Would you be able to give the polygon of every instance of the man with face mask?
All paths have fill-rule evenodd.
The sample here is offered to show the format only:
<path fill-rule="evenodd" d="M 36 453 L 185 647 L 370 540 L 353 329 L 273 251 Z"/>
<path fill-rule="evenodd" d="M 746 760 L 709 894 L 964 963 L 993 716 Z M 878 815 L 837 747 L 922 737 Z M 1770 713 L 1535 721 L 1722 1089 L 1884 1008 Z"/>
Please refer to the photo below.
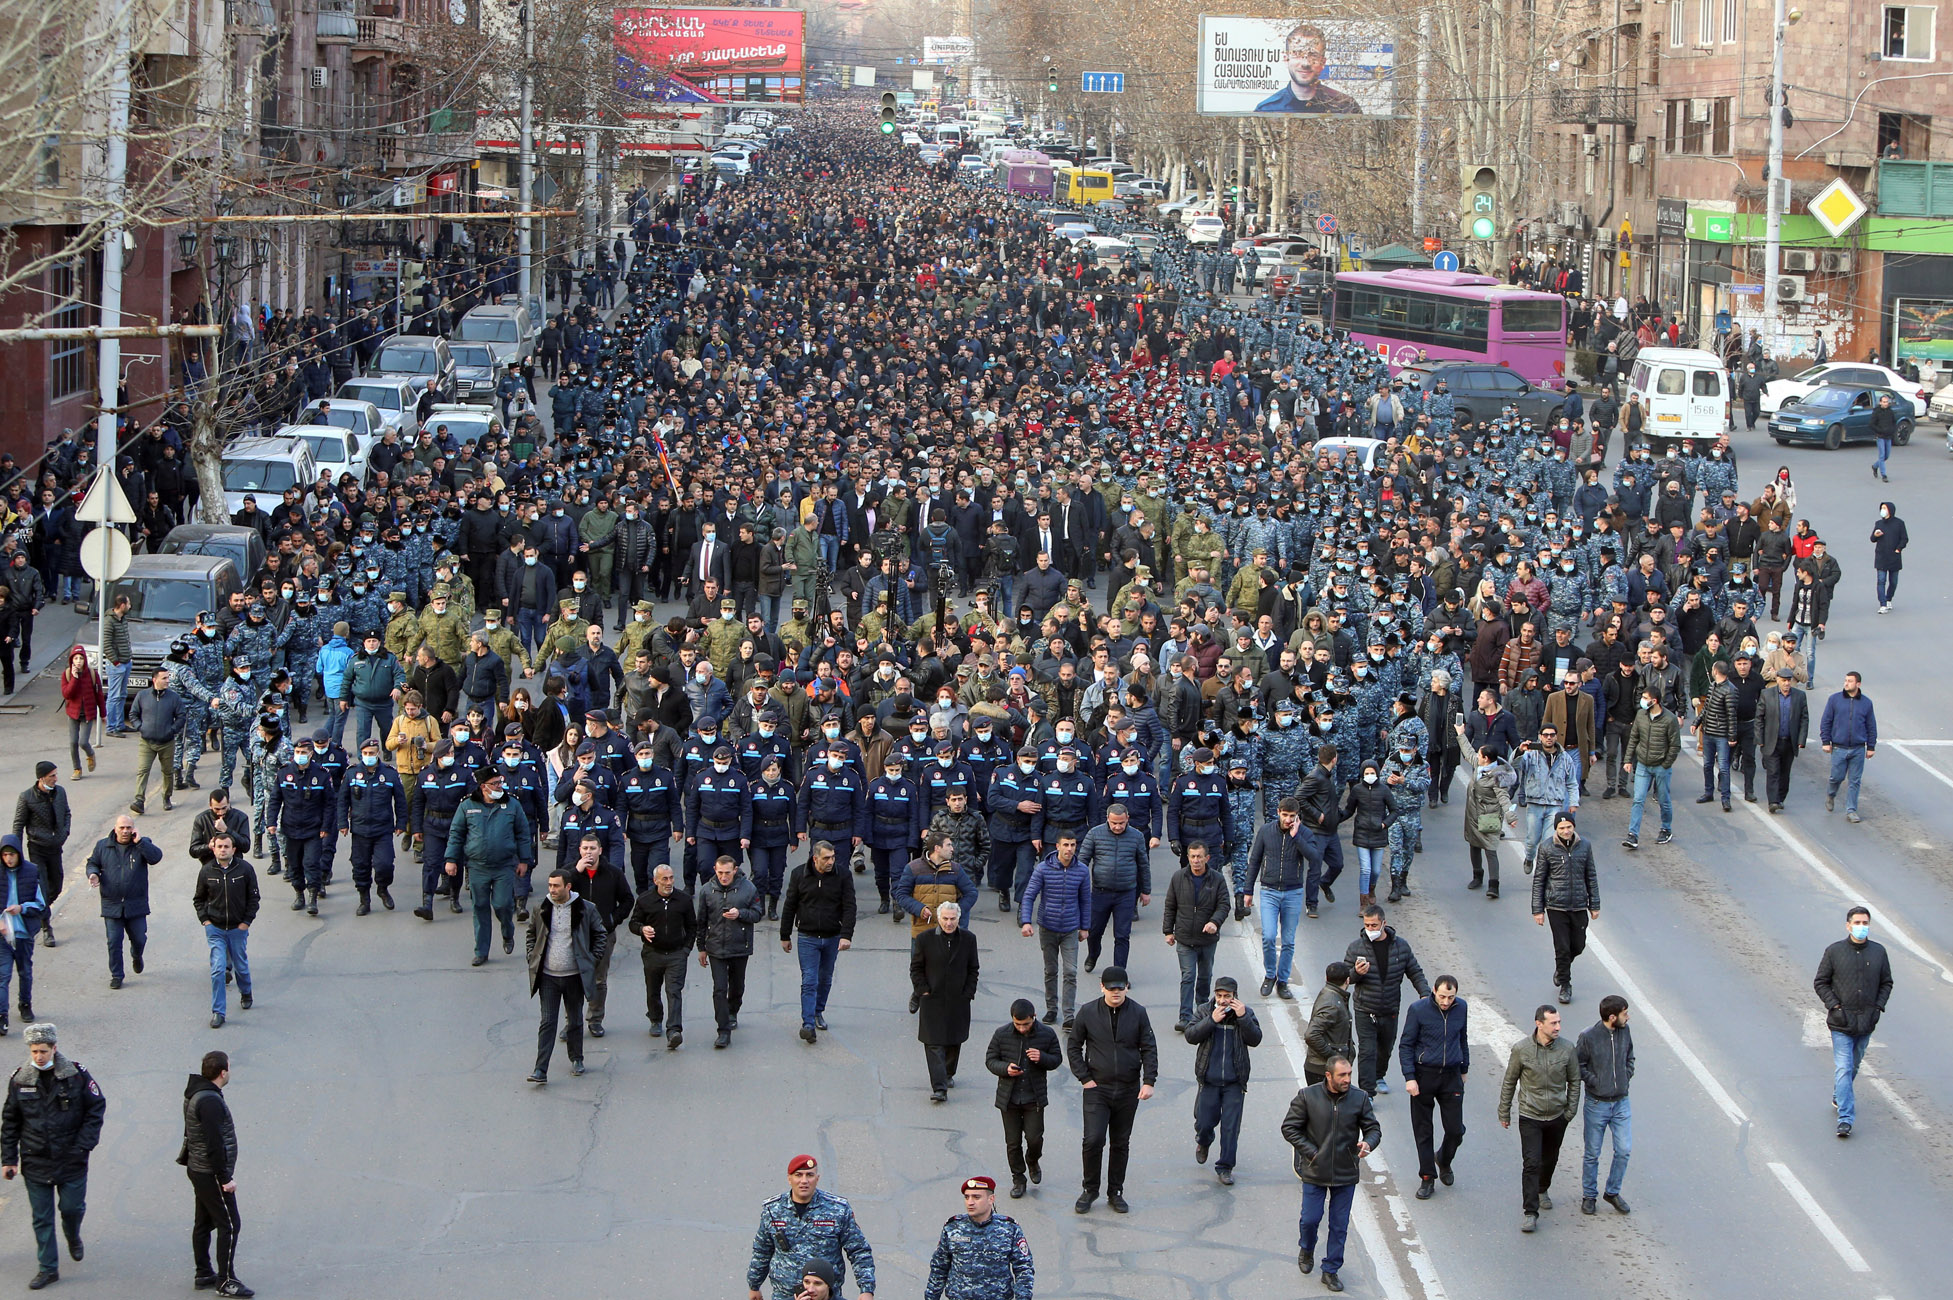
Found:
<path fill-rule="evenodd" d="M 1847 909 L 1847 937 L 1829 945 L 1821 957 L 1813 988 L 1824 1009 L 1832 1040 L 1834 1072 L 1833 1104 L 1837 1114 L 1836 1135 L 1842 1139 L 1850 1137 L 1855 1120 L 1855 1081 L 1871 1036 L 1887 1006 L 1894 984 L 1886 948 L 1870 939 L 1870 911 L 1860 904 Z"/>
<path fill-rule="evenodd" d="M 472 964 L 479 967 L 488 961 L 492 921 L 501 921 L 504 954 L 512 953 L 514 940 L 514 885 L 517 874 L 526 874 L 532 864 L 523 858 L 531 841 L 531 824 L 519 804 L 506 798 L 501 771 L 485 767 L 476 773 L 477 793 L 462 801 L 452 821 L 445 852 L 445 870 L 450 877 L 458 877 L 463 863 L 467 865 L 474 909 L 475 953 Z"/>
<path fill-rule="evenodd" d="M 0 1109 L 0 1174 L 8 1181 L 18 1176 L 26 1183 L 36 1241 L 39 1270 L 28 1289 L 42 1289 L 60 1278 L 54 1228 L 57 1203 L 70 1256 L 78 1262 L 84 1257 L 80 1231 L 84 1216 L 89 1155 L 99 1143 L 107 1105 L 101 1089 L 86 1069 L 58 1052 L 56 1029 L 50 1022 L 27 1025 L 29 1060 L 9 1077 L 4 1107 Z"/>
<path fill-rule="evenodd" d="M 734 765 L 731 746 L 720 744 L 713 749 L 709 766 L 699 772 L 685 790 L 684 800 L 687 841 L 696 854 L 685 861 L 685 887 L 693 891 L 720 856 L 730 857 L 736 864 L 742 860 L 742 850 L 750 845 L 752 830 L 750 782 Z M 852 773 L 822 773 L 823 778 L 832 780 L 853 779 Z M 853 788 L 859 794 L 858 780 Z"/>
<path fill-rule="evenodd" d="M 365 916 L 371 911 L 371 893 L 375 886 L 384 909 L 395 910 L 389 889 L 394 877 L 394 835 L 406 833 L 409 823 L 407 794 L 396 770 L 382 761 L 382 746 L 379 736 L 368 736 L 360 747 L 360 760 L 343 778 L 339 792 L 338 822 L 342 831 L 351 834 L 350 858 L 353 880 L 360 899 L 355 915 Z"/>
<path fill-rule="evenodd" d="M 285 873 L 295 892 L 292 910 L 307 910 L 310 915 L 318 915 L 318 897 L 324 883 L 326 844 L 335 825 L 338 797 L 332 780 L 316 757 L 314 740 L 302 737 L 293 743 L 292 761 L 274 776 L 265 818 L 267 834 L 283 837 Z"/>

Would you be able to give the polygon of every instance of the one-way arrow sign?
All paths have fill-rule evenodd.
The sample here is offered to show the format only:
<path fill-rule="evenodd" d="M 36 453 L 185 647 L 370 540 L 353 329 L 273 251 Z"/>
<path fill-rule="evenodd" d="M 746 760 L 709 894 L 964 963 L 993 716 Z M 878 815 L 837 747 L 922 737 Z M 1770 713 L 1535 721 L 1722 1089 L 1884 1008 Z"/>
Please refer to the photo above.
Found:
<path fill-rule="evenodd" d="M 99 471 L 76 511 L 77 521 L 102 525 L 136 523 L 137 517 L 129 500 L 112 472 L 106 467 Z"/>

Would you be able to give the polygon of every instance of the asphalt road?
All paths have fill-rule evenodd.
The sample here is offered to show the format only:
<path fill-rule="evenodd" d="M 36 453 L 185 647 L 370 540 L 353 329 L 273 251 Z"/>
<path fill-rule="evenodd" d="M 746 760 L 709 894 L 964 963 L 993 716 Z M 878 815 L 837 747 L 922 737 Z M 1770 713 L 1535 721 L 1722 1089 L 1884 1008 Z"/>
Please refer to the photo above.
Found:
<path fill-rule="evenodd" d="M 758 1202 L 782 1187 L 786 1158 L 810 1150 L 825 1162 L 824 1186 L 851 1198 L 877 1252 L 883 1296 L 915 1295 L 962 1175 L 1006 1172 L 980 1046 L 1015 996 L 1041 997 L 1039 957 L 984 897 L 973 915 L 985 969 L 960 1089 L 933 1106 L 906 1005 L 906 931 L 868 913 L 840 964 L 827 1034 L 812 1048 L 796 1039 L 798 965 L 769 938 L 756 957 L 733 1050 L 710 1049 L 709 981 L 690 984 L 688 1044 L 675 1055 L 642 1034 L 635 961 L 620 962 L 608 1037 L 588 1044 L 589 1076 L 571 1080 L 560 1051 L 547 1089 L 526 1085 L 537 1023 L 517 956 L 471 970 L 466 918 L 421 923 L 405 909 L 358 919 L 343 883 L 317 920 L 289 912 L 277 880 L 252 939 L 258 1006 L 210 1032 L 205 952 L 189 908 L 188 824 L 199 800 L 142 820 L 162 847 L 148 971 L 112 994 L 80 862 L 128 797 L 133 742 L 110 744 L 99 772 L 71 788 L 77 826 L 57 951 L 37 951 L 37 1011 L 62 1025 L 62 1047 L 101 1078 L 111 1110 L 92 1172 L 87 1261 L 63 1266 L 64 1293 L 111 1296 L 187 1283 L 188 1187 L 175 1165 L 183 1079 L 210 1045 L 235 1055 L 230 1098 L 241 1128 L 242 1275 L 264 1295 L 501 1294 L 511 1273 L 605 1295 L 646 1284 L 685 1295 L 739 1294 Z M 1434 1298 L 1496 1294 L 1529 1279 L 1592 1296 L 1925 1297 L 1944 1293 L 1943 1209 L 1953 1168 L 1934 1082 L 1953 1074 L 1952 703 L 1934 657 L 1953 627 L 1930 557 L 1946 553 L 1953 524 L 1933 508 L 1953 487 L 1943 436 L 1933 429 L 1898 454 L 1891 486 L 1868 481 L 1869 450 L 1780 452 L 1761 435 L 1737 435 L 1746 487 L 1784 462 L 1845 569 L 1812 708 L 1853 666 L 1880 708 L 1882 743 L 1869 768 L 1860 826 L 1823 813 L 1823 759 L 1812 739 L 1783 816 L 1694 805 L 1694 772 L 1677 772 L 1676 843 L 1630 855 L 1617 848 L 1626 806 L 1595 801 L 1582 821 L 1598 846 L 1604 909 L 1576 971 L 1568 1033 L 1590 1024 L 1602 993 L 1628 994 L 1639 1052 L 1630 1216 L 1578 1214 L 1578 1134 L 1567 1144 L 1541 1233 L 1518 1235 L 1518 1143 L 1494 1118 L 1502 1053 L 1550 994 L 1551 939 L 1531 921 L 1509 849 L 1504 900 L 1468 893 L 1457 802 L 1429 813 L 1411 895 L 1391 916 L 1430 973 L 1457 973 L 1476 1026 L 1457 1185 L 1419 1203 L 1402 1084 L 1378 1101 L 1385 1142 L 1369 1163 L 1344 1276 L 1354 1294 Z M 1225 1189 L 1191 1159 L 1192 1052 L 1171 1031 L 1178 968 L 1158 935 L 1159 901 L 1141 913 L 1131 970 L 1161 1040 L 1161 1089 L 1142 1109 L 1128 1189 L 1132 1215 L 1075 1215 L 1079 1090 L 1057 1074 L 1043 1186 L 1005 1208 L 1025 1222 L 1047 1296 L 1258 1297 L 1318 1289 L 1293 1273 L 1297 1187 L 1277 1128 L 1299 1074 L 1301 1017 L 1321 975 L 1357 930 L 1353 884 L 1300 937 L 1296 1005 L 1259 1005 L 1270 1035 L 1257 1053 L 1236 1187 Z M 1812 1018 L 1811 971 L 1851 901 L 1868 902 L 1898 984 L 1861 1081 L 1858 1130 L 1848 1143 L 1832 1137 L 1828 1041 Z M 5 724 L 28 740 L 0 751 L 0 789 L 21 789 L 66 740 L 52 681 L 25 686 Z M 1866 536 L 1879 500 L 1896 500 L 1912 531 L 1911 562 L 1893 614 L 1876 614 Z M 34 1271 L 24 1196 L 0 1185 L 0 1268 Z M 1259 944 L 1231 926 L 1217 968 L 1255 992 Z"/>

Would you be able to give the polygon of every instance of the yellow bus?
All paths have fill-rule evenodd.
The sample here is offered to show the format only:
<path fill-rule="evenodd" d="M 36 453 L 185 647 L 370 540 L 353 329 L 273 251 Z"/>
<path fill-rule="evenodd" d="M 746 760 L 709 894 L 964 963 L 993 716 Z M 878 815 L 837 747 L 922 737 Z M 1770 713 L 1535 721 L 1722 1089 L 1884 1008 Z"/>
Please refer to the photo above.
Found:
<path fill-rule="evenodd" d="M 1113 178 L 1110 172 L 1072 167 L 1060 167 L 1054 170 L 1054 199 L 1076 204 L 1089 204 L 1113 197 Z"/>

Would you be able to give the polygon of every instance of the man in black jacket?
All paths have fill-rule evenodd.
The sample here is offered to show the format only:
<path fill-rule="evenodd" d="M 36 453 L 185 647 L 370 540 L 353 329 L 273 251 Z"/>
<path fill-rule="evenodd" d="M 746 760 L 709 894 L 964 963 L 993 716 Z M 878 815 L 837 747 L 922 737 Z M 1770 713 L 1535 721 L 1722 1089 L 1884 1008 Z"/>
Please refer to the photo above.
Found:
<path fill-rule="evenodd" d="M 196 1272 L 194 1282 L 197 1289 L 214 1288 L 218 1297 L 250 1297 L 255 1294 L 235 1276 L 235 1249 L 241 1222 L 235 1194 L 238 1145 L 233 1120 L 222 1092 L 231 1075 L 228 1054 L 212 1050 L 203 1056 L 199 1072 L 190 1076 L 184 1095 L 184 1142 L 176 1161 L 185 1167 L 194 1192 L 196 1211 L 191 1234 Z M 213 1229 L 216 1235 L 216 1254 L 213 1267 L 210 1246 Z"/>
<path fill-rule="evenodd" d="M 1341 842 L 1337 833 L 1340 817 L 1341 792 L 1336 771 L 1339 753 L 1334 744 L 1323 744 L 1317 752 L 1317 764 L 1304 778 L 1297 791 L 1301 840 L 1307 865 L 1304 893 L 1305 913 L 1311 918 L 1317 917 L 1317 896 L 1331 903 L 1335 902 L 1332 886 L 1343 869 Z"/>
<path fill-rule="evenodd" d="M 207 837 L 207 858 L 200 867 L 193 893 L 192 906 L 204 930 L 211 955 L 212 1006 L 211 1029 L 223 1026 L 227 1011 L 227 984 L 235 976 L 244 1010 L 252 1007 L 252 984 L 247 951 L 248 931 L 260 908 L 261 894 L 255 870 L 240 851 L 245 839 L 222 825 Z"/>
<path fill-rule="evenodd" d="M 229 831 L 240 854 L 251 841 L 250 815 L 230 805 L 230 788 L 222 787 L 209 793 L 207 810 L 198 814 L 192 825 L 189 854 L 201 863 L 209 863 L 214 855 L 208 843 L 220 828 Z"/>
<path fill-rule="evenodd" d="M 36 782 L 18 796 L 12 833 L 22 840 L 28 859 L 40 869 L 44 895 L 50 914 L 41 931 L 41 944 L 48 947 L 58 946 L 51 926 L 51 909 L 61 893 L 65 875 L 61 852 L 71 832 L 71 816 L 66 792 L 58 784 L 57 770 L 54 763 L 44 760 L 36 764 Z"/>
<path fill-rule="evenodd" d="M 998 1078 L 995 1105 L 1001 1113 L 1008 1165 L 1012 1174 L 1011 1197 L 1025 1196 L 1027 1172 L 1031 1182 L 1041 1182 L 1040 1162 L 1043 1148 L 1044 1113 L 1048 1100 L 1047 1074 L 1064 1062 L 1056 1030 L 1039 1022 L 1033 1002 L 1020 997 L 1011 1004 L 1011 1022 L 996 1029 L 985 1052 L 985 1067 Z"/>
<path fill-rule="evenodd" d="M 809 862 L 795 869 L 789 881 L 780 916 L 782 949 L 792 953 L 794 928 L 798 921 L 800 941 L 802 1041 L 817 1042 L 817 1031 L 829 1028 L 824 1016 L 839 953 L 851 948 L 857 913 L 852 875 L 836 871 L 835 844 L 824 840 L 814 844 Z"/>
<path fill-rule="evenodd" d="M 1416 1002 L 1409 1009 L 1399 1049 L 1406 1090 L 1411 1100 L 1412 1131 L 1419 1161 L 1418 1199 L 1430 1199 L 1437 1179 L 1452 1185 L 1451 1161 L 1465 1133 L 1462 1102 L 1465 1078 L 1469 1070 L 1468 1005 L 1459 995 L 1456 977 L 1442 973 L 1433 983 L 1431 995 Z M 1441 1111 L 1445 1138 L 1434 1151 L 1432 1110 Z"/>
<path fill-rule="evenodd" d="M 634 901 L 628 879 L 617 865 L 606 860 L 603 853 L 603 837 L 595 832 L 585 832 L 578 844 L 578 858 L 574 864 L 572 883 L 578 895 L 595 908 L 594 926 L 603 944 L 594 969 L 594 979 L 586 997 L 586 1028 L 591 1037 L 605 1037 L 603 1024 L 612 951 L 616 943 L 619 928 L 625 924 L 634 910 Z"/>
<path fill-rule="evenodd" d="M 1826 947 L 1814 979 L 1814 989 L 1826 1012 L 1826 1023 L 1831 1032 L 1834 1062 L 1834 1107 L 1837 1112 L 1837 1137 L 1849 1138 L 1855 1119 L 1854 1083 L 1872 1034 L 1887 1005 L 1893 985 L 1889 959 L 1882 945 L 1870 940 L 1870 910 L 1862 905 L 1851 907 L 1847 914 L 1847 937 Z"/>
<path fill-rule="evenodd" d="M 1352 1066 L 1345 1056 L 1330 1057 L 1323 1081 L 1301 1089 L 1291 1103 L 1280 1131 L 1294 1149 L 1294 1170 L 1304 1185 L 1298 1266 L 1305 1275 L 1315 1266 L 1315 1249 L 1325 1209 L 1329 1220 L 1328 1238 L 1322 1261 L 1324 1287 L 1335 1293 L 1344 1289 L 1339 1276 L 1361 1160 L 1379 1145 L 1381 1136 L 1369 1093 L 1351 1086 Z"/>
<path fill-rule="evenodd" d="M 1151 1098 L 1158 1072 L 1157 1044 L 1145 1007 L 1128 999 L 1128 973 L 1119 966 L 1109 966 L 1101 973 L 1102 997 L 1078 1009 L 1069 1037 L 1070 1068 L 1084 1087 L 1083 1184 L 1075 1209 L 1080 1214 L 1088 1213 L 1100 1188 L 1101 1158 L 1110 1136 L 1111 1151 L 1103 1169 L 1108 1204 L 1116 1213 L 1127 1214 L 1129 1207 L 1123 1195 L 1131 1132 L 1140 1102 Z"/>
<path fill-rule="evenodd" d="M 1599 1159 L 1603 1139 L 1611 1132 L 1614 1146 L 1603 1198 L 1623 1215 L 1631 1209 L 1620 1193 L 1631 1150 L 1631 1117 L 1628 1097 L 1635 1061 L 1627 1000 L 1612 993 L 1602 998 L 1599 1007 L 1600 1020 L 1580 1035 L 1575 1049 L 1585 1091 L 1582 1214 L 1595 1214 Z"/>
<path fill-rule="evenodd" d="M 1196 1046 L 1194 1073 L 1198 1088 L 1195 1106 L 1196 1162 L 1205 1164 L 1217 1127 L 1220 1140 L 1220 1152 L 1214 1168 L 1220 1184 L 1231 1187 L 1247 1083 L 1250 1075 L 1250 1050 L 1261 1042 L 1263 1032 L 1252 1009 L 1238 999 L 1238 982 L 1231 976 L 1215 979 L 1213 999 L 1202 1004 L 1184 1030 L 1186 1041 Z"/>
<path fill-rule="evenodd" d="M 688 958 L 697 930 L 694 902 L 686 892 L 675 887 L 673 869 L 666 863 L 652 869 L 652 887 L 637 897 L 629 917 L 628 927 L 641 938 L 650 1037 L 667 1036 L 667 1050 L 676 1050 L 682 1043 L 682 1001 Z M 670 1017 L 667 1035 L 666 1002 Z"/>
<path fill-rule="evenodd" d="M 1374 903 L 1362 911 L 1363 932 L 1350 942 L 1344 957 L 1354 976 L 1353 1020 L 1360 1063 L 1360 1086 L 1371 1095 L 1388 1094 L 1387 1072 L 1396 1045 L 1402 983 L 1408 979 L 1421 998 L 1430 996 L 1432 990 L 1408 942 L 1385 924 L 1385 912 Z"/>
<path fill-rule="evenodd" d="M 58 1197 L 61 1221 L 71 1257 L 78 1262 L 84 1256 L 80 1230 L 84 1214 L 89 1155 L 99 1142 L 106 1105 L 99 1086 L 82 1066 L 57 1053 L 55 1025 L 36 1022 L 25 1029 L 31 1059 L 10 1076 L 0 1121 L 0 1173 L 9 1181 L 20 1175 L 26 1184 L 38 1250 L 39 1270 L 28 1289 L 40 1290 L 59 1278 L 54 1222 Z"/>

